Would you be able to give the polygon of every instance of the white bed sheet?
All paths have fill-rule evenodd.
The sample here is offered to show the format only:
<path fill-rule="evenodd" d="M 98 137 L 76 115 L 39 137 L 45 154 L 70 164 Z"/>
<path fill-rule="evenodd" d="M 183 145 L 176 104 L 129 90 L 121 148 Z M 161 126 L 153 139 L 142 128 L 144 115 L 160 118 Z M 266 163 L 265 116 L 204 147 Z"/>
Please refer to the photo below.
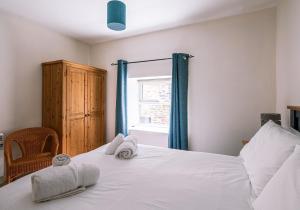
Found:
<path fill-rule="evenodd" d="M 152 209 L 185 210 L 248 210 L 252 209 L 252 191 L 249 179 L 240 158 L 236 157 L 196 152 L 188 152 L 150 146 L 139 145 L 138 156 L 131 160 L 117 160 L 114 156 L 104 155 L 105 146 L 85 154 L 74 157 L 71 161 L 92 163 L 98 165 L 100 170 L 100 178 L 97 184 L 84 192 L 74 196 L 38 204 L 31 201 L 31 192 L 30 175 L 24 177 L 10 184 L 0 188 L 0 210 L 7 210 L 105 210 L 148 210 Z"/>

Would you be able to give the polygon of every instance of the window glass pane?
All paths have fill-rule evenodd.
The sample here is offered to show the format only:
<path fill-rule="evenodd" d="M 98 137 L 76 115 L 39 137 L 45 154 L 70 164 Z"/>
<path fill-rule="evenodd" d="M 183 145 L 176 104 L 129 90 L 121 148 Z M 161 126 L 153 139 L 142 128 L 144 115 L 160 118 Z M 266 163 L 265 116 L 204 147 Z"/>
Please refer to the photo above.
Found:
<path fill-rule="evenodd" d="M 169 79 L 160 79 L 154 80 L 156 79 L 152 79 L 150 80 L 141 80 L 139 81 L 140 85 L 140 100 L 143 101 L 162 101 L 169 102 L 170 100 L 171 84 L 171 80 Z"/>
<path fill-rule="evenodd" d="M 140 100 L 147 101 L 158 101 L 159 99 L 159 86 L 154 83 L 156 82 L 141 82 L 141 87 L 140 85 L 141 91 L 141 96 Z"/>
<path fill-rule="evenodd" d="M 171 78 L 163 79 L 159 79 L 139 80 L 139 98 L 140 96 L 139 105 L 139 123 L 145 125 L 159 126 L 164 127 L 168 127 L 169 123 L 170 104 L 171 84 Z"/>
<path fill-rule="evenodd" d="M 170 108 L 170 104 L 154 103 L 140 103 L 140 123 L 144 124 L 148 124 L 164 126 L 167 127 L 169 122 L 169 116 Z"/>

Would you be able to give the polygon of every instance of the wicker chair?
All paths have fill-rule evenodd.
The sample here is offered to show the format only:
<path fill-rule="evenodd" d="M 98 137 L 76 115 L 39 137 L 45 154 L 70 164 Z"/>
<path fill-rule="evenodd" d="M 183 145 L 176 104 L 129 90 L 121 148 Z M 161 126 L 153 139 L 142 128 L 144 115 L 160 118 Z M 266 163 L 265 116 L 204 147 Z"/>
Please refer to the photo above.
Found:
<path fill-rule="evenodd" d="M 12 133 L 8 135 L 5 141 L 4 146 L 6 178 L 6 182 L 9 183 L 18 178 L 41 169 L 47 167 L 52 164 L 52 159 L 57 153 L 59 144 L 58 137 L 56 133 L 53 129 L 47 128 L 29 128 L 21 130 Z M 14 160 L 12 147 L 14 141 L 19 147 L 23 156 Z"/>

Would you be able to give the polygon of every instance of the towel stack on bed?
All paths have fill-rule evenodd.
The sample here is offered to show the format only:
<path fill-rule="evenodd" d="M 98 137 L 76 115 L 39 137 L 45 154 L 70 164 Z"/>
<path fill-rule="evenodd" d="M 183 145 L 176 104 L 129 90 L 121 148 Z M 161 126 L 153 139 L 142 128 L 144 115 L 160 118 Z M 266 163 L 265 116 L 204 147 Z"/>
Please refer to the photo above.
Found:
<path fill-rule="evenodd" d="M 52 164 L 55 168 L 57 166 L 61 166 L 68 165 L 71 161 L 70 155 L 69 157 L 67 154 L 66 154 L 59 154 L 55 156 L 52 160 Z"/>
<path fill-rule="evenodd" d="M 114 139 L 108 146 L 106 150 L 105 154 L 110 155 L 114 155 L 116 158 L 121 159 L 131 159 L 135 156 L 137 155 L 137 138 L 131 135 L 124 137 L 124 135 L 120 134 L 118 134 Z"/>
<path fill-rule="evenodd" d="M 31 178 L 32 190 L 32 197 L 33 201 L 37 202 L 41 202 L 56 199 L 65 197 L 76 194 L 85 190 L 89 186 L 96 184 L 100 174 L 99 170 L 96 166 L 89 164 L 82 164 L 78 165 L 74 164 L 64 166 L 47 168 L 34 174 Z"/>
<path fill-rule="evenodd" d="M 38 172 L 31 176 L 32 192 L 32 200 L 36 202 L 42 202 L 52 200 L 69 196 L 79 193 L 83 191 L 89 186 L 96 184 L 100 174 L 99 170 L 96 166 L 89 164 L 70 164 L 71 160 L 69 156 L 64 154 L 61 154 L 54 157 L 52 161 L 54 167 L 47 168 L 43 170 Z M 119 159 L 130 159 L 137 155 L 137 140 L 134 136 L 130 136 L 124 137 L 121 133 L 115 137 L 115 138 L 108 146 L 105 153 L 108 155 L 113 155 Z"/>

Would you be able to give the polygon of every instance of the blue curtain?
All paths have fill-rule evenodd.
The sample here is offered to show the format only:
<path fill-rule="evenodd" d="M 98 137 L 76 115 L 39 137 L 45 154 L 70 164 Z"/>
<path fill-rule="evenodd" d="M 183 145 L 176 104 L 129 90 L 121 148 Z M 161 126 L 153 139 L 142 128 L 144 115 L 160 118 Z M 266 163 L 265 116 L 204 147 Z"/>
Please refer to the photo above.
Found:
<path fill-rule="evenodd" d="M 117 82 L 117 86 L 116 105 L 116 110 L 115 129 L 115 133 L 116 135 L 120 133 L 124 134 L 126 136 L 128 135 L 127 120 L 127 61 L 122 60 L 118 60 Z"/>
<path fill-rule="evenodd" d="M 171 105 L 170 121 L 169 140 L 169 147 L 175 149 L 188 150 L 188 132 L 187 111 L 188 89 L 188 67 L 189 55 L 181 53 L 174 53 L 172 56 L 172 82 Z"/>

